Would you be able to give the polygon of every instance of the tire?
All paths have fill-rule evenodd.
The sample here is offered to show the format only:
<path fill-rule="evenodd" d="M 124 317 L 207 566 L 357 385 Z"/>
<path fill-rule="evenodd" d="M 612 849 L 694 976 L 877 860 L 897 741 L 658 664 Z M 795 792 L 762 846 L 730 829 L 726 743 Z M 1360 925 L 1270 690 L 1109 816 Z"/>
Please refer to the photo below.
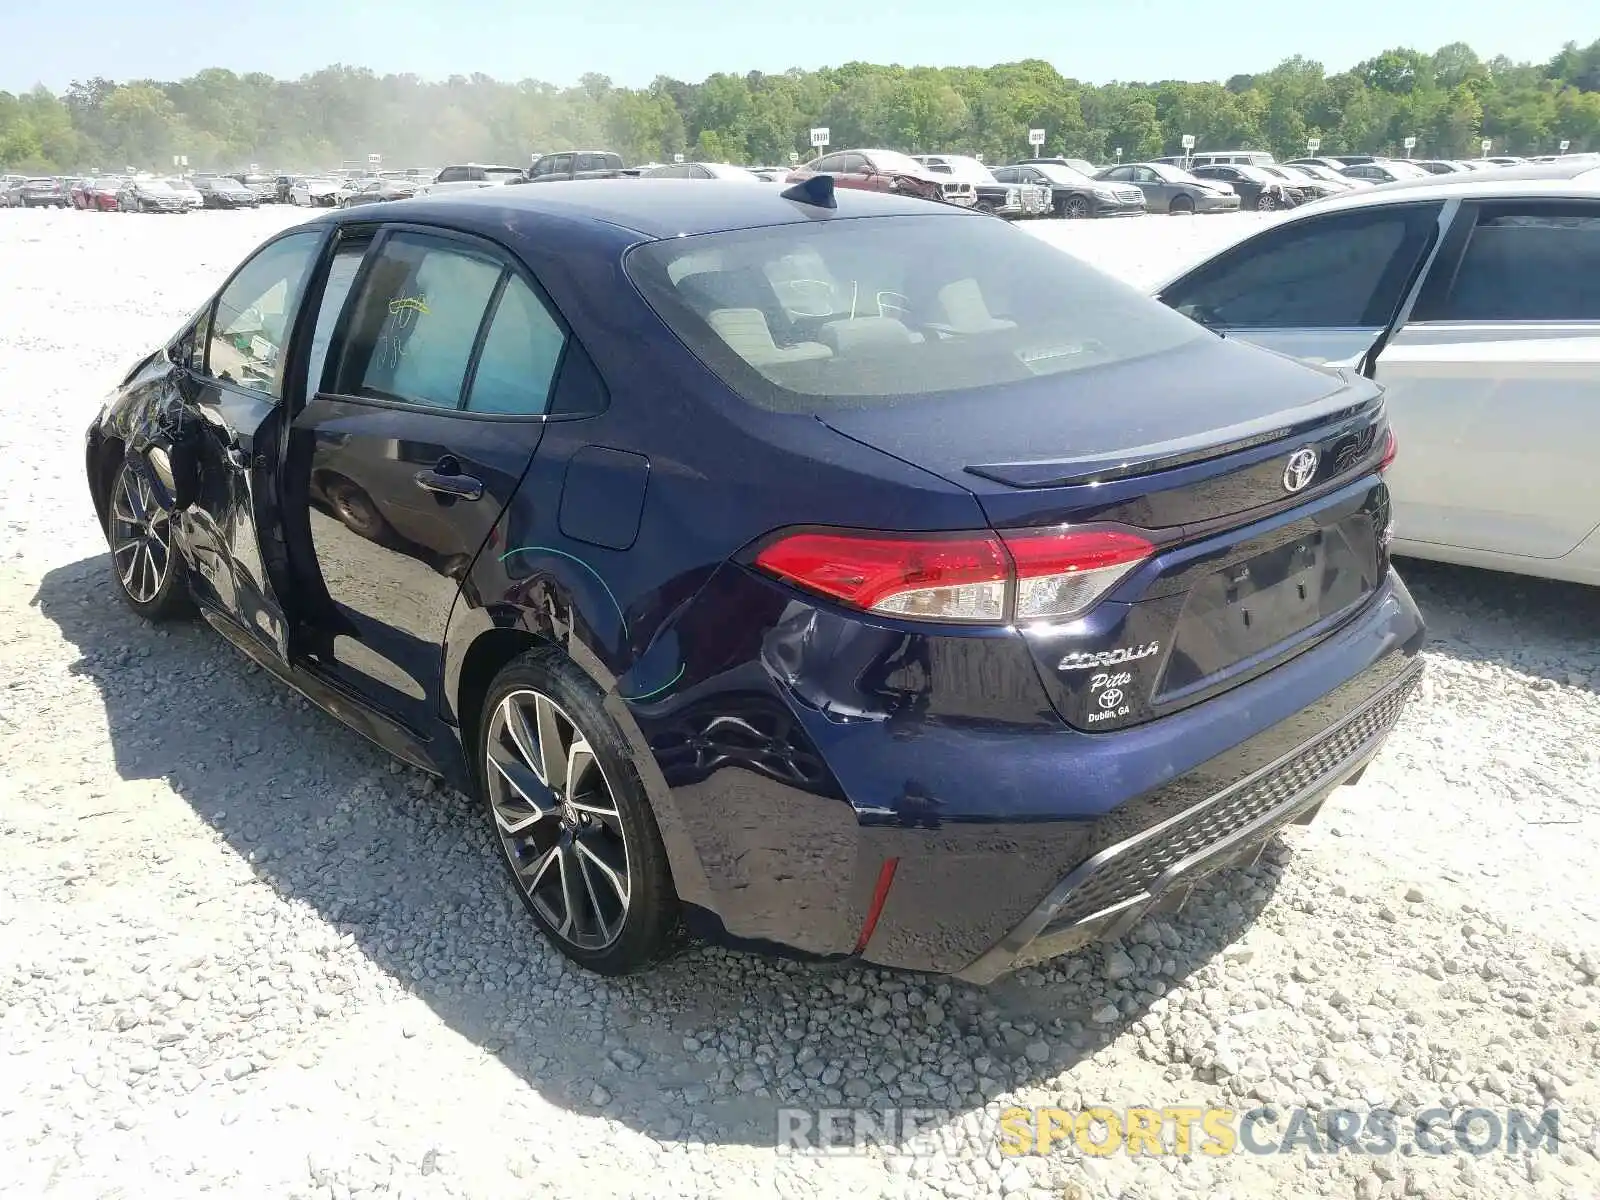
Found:
<path fill-rule="evenodd" d="M 1276 198 L 1271 193 L 1263 192 L 1257 195 L 1255 206 L 1256 211 L 1263 212 L 1267 212 L 1274 211 L 1277 207 Z"/>
<path fill-rule="evenodd" d="M 1093 216 L 1092 207 L 1086 197 L 1077 194 L 1066 197 L 1061 208 L 1061 215 L 1068 219 L 1085 219 Z"/>
<path fill-rule="evenodd" d="M 627 740 L 604 709 L 602 691 L 556 646 L 543 646 L 513 659 L 493 680 L 478 718 L 473 755 L 484 812 L 513 886 L 542 932 L 566 958 L 603 975 L 624 975 L 647 969 L 672 953 L 682 941 L 679 907 L 659 829 L 633 765 Z M 580 782 L 575 795 L 559 782 L 553 795 L 542 779 L 565 776 L 575 766 Z M 543 738 L 558 745 L 551 772 L 541 766 Z M 531 793 L 539 802 L 542 813 L 527 802 Z M 525 793 L 509 781 L 520 777 Z M 571 753 L 580 741 L 588 752 Z"/>
<path fill-rule="evenodd" d="M 383 542 L 390 534 L 390 525 L 367 493 L 357 485 L 343 478 L 331 478 L 325 487 L 325 493 L 336 517 L 348 528 L 362 538 L 375 542 Z"/>
<path fill-rule="evenodd" d="M 170 517 L 159 510 L 148 487 L 124 460 L 113 474 L 107 509 L 106 532 L 112 555 L 112 572 L 118 592 L 132 610 L 147 621 L 158 622 L 189 617 L 196 611 L 188 586 L 187 570 L 180 554 L 173 548 Z"/>
<path fill-rule="evenodd" d="M 1188 196 L 1180 195 L 1171 200 L 1168 211 L 1170 215 L 1193 215 L 1195 208 L 1194 200 Z"/>

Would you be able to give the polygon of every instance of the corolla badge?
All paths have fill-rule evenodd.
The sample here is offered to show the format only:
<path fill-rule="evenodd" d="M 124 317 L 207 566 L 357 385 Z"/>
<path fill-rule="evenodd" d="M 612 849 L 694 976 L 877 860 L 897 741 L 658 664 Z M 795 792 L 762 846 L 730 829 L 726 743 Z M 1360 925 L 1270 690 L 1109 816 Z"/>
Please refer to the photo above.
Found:
<path fill-rule="evenodd" d="M 1073 671 L 1133 662 L 1156 654 L 1159 649 L 1159 642 L 1152 642 L 1141 646 L 1125 647 L 1096 653 L 1074 652 L 1063 657 L 1058 664 L 1058 671 Z"/>
<path fill-rule="evenodd" d="M 1319 452 L 1313 447 L 1301 447 L 1291 454 L 1285 467 L 1282 479 L 1283 486 L 1288 493 L 1295 493 L 1304 489 L 1311 481 L 1316 472 L 1319 462 Z"/>

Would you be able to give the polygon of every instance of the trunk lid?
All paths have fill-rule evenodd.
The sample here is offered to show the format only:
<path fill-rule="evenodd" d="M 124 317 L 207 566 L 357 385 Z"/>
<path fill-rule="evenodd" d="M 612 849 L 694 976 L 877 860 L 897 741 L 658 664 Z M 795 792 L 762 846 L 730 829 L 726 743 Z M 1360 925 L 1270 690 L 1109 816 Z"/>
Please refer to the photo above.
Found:
<path fill-rule="evenodd" d="M 981 393 L 954 393 L 878 408 L 826 413 L 831 428 L 970 489 L 996 530 L 1110 524 L 1143 532 L 1156 550 L 1080 619 L 1021 628 L 1058 714 L 1075 727 L 1095 731 L 1121 728 L 1173 712 L 1249 679 L 1310 646 L 1357 612 L 1376 590 L 1387 567 L 1388 497 L 1378 472 L 1388 436 L 1380 389 L 1354 374 L 1319 370 L 1237 343 L 1209 339 L 1171 353 Z"/>

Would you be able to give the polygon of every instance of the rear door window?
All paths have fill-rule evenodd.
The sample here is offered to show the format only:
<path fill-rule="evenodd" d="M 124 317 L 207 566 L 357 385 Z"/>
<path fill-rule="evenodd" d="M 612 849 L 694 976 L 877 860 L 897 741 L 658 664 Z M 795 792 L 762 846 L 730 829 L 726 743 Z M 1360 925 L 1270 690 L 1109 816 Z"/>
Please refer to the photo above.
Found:
<path fill-rule="evenodd" d="M 1440 297 L 1427 305 L 1419 303 L 1417 319 L 1468 322 L 1540 321 L 1600 321 L 1600 204 L 1522 204 L 1487 205 L 1481 209 L 1452 281 Z"/>
<path fill-rule="evenodd" d="M 1280 227 L 1248 241 L 1171 286 L 1161 298 L 1178 311 L 1210 325 L 1238 329 L 1310 329 L 1375 328 L 1386 324 L 1400 303 L 1404 289 L 1436 230 L 1438 205 L 1415 205 L 1342 213 Z"/>
<path fill-rule="evenodd" d="M 467 405 L 468 411 L 497 414 L 542 415 L 548 407 L 549 396 L 565 344 L 565 333 L 535 292 L 520 277 L 508 274 L 496 304 L 471 381 Z"/>
<path fill-rule="evenodd" d="M 407 231 L 389 235 L 377 249 L 348 324 L 331 390 L 340 395 L 454 410 L 462 405 L 480 328 L 501 280 L 504 265 L 495 257 L 453 241 Z"/>

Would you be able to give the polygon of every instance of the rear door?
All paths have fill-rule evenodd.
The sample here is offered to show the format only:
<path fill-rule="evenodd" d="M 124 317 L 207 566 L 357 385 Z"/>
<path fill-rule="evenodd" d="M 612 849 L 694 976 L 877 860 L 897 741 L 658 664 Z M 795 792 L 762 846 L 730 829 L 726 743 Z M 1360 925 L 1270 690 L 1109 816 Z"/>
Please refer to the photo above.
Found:
<path fill-rule="evenodd" d="M 1387 341 L 1376 362 L 1376 378 L 1389 388 L 1391 414 L 1405 447 L 1392 473 L 1399 539 L 1540 559 L 1564 556 L 1600 524 L 1600 473 L 1593 468 L 1593 450 L 1600 425 L 1600 202 L 1521 200 L 1464 204 L 1406 324 Z"/>
<path fill-rule="evenodd" d="M 1435 202 L 1363 208 L 1324 214 L 1279 225 L 1224 252 L 1162 289 L 1157 298 L 1218 332 L 1314 363 L 1353 364 L 1374 345 L 1417 281 L 1426 258 L 1438 243 L 1443 205 Z"/>
<path fill-rule="evenodd" d="M 521 478 L 542 433 L 549 392 L 567 337 L 533 280 L 496 246 L 443 231 L 395 225 L 376 232 L 350 230 L 336 251 L 319 311 L 307 375 L 317 385 L 293 425 L 288 486 L 304 498 L 305 526 L 298 531 L 307 570 L 315 572 L 327 607 L 309 644 L 308 664 L 419 733 L 440 710 L 439 669 L 445 625 L 463 579 Z"/>
<path fill-rule="evenodd" d="M 308 279 L 327 237 L 325 230 L 302 230 L 277 237 L 238 268 L 196 328 L 193 356 L 180 384 L 192 415 L 199 474 L 197 498 L 180 517 L 194 557 L 194 584 L 203 601 L 233 620 L 266 651 L 282 660 L 287 654 L 288 637 L 282 594 L 273 581 L 279 546 L 275 466 L 284 431 L 285 355 Z"/>

